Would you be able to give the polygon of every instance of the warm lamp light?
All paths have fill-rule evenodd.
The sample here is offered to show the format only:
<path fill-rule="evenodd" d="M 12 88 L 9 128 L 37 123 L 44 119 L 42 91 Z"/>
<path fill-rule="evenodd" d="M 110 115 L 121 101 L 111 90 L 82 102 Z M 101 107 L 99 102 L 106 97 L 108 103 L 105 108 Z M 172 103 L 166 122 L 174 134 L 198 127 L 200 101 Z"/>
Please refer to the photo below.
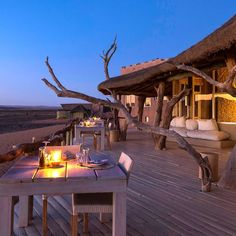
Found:
<path fill-rule="evenodd" d="M 90 124 L 90 121 L 85 121 L 85 126 L 90 126 L 91 122 Z"/>
<path fill-rule="evenodd" d="M 61 158 L 62 151 L 60 150 L 54 150 L 56 151 L 51 151 L 51 156 L 50 163 L 52 167 L 60 166 Z"/>

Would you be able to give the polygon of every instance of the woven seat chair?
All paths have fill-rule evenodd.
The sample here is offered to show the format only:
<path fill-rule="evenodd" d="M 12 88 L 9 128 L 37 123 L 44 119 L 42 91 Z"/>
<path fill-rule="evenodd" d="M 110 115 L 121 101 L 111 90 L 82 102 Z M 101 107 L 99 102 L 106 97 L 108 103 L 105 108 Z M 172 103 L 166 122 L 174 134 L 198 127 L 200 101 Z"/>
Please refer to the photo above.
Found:
<path fill-rule="evenodd" d="M 72 194 L 72 236 L 76 236 L 77 235 L 78 213 L 84 213 L 83 230 L 86 234 L 88 231 L 88 213 L 112 213 L 113 209 L 113 194 L 111 193 L 79 193 L 77 194 Z M 118 164 L 127 177 L 127 181 L 129 178 L 130 172 L 133 165 L 133 160 L 126 154 L 122 152 L 118 162 Z"/>

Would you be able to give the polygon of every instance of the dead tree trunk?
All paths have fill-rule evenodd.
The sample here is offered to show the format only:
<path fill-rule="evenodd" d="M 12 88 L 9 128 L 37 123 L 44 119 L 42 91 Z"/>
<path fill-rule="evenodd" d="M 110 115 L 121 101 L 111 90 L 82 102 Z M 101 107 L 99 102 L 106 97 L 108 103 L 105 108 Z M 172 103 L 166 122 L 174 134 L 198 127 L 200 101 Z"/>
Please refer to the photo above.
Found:
<path fill-rule="evenodd" d="M 179 94 L 175 96 L 167 103 L 164 114 L 160 123 L 159 127 L 167 129 L 169 129 L 171 120 L 172 118 L 172 114 L 174 106 L 184 97 L 190 93 L 190 89 L 184 89 L 184 90 L 179 93 Z M 155 148 L 158 150 L 162 150 L 166 148 L 166 136 L 162 136 L 164 135 L 160 136 L 155 141 Z"/>
<path fill-rule="evenodd" d="M 113 111 L 114 121 L 115 128 L 119 131 L 120 134 L 121 130 L 121 129 L 119 121 L 119 110 L 118 109 L 114 109 Z"/>
<path fill-rule="evenodd" d="M 120 140 L 122 141 L 126 141 L 127 136 L 128 124 L 127 120 L 123 117 L 119 119 L 120 127 Z M 146 97 L 142 96 L 139 96 L 138 99 L 138 120 L 142 122 L 143 110 L 144 104 Z M 127 109 L 131 115 L 132 109 L 132 107 L 130 106 L 128 106 Z"/>
<path fill-rule="evenodd" d="M 127 136 L 127 132 L 129 123 L 127 121 L 125 117 L 120 117 L 120 140 L 122 141 L 126 141 Z M 128 107 L 127 108 L 128 111 L 131 115 L 132 109 L 132 107 L 130 106 Z"/>
<path fill-rule="evenodd" d="M 163 108 L 164 95 L 165 91 L 165 84 L 164 82 L 160 82 L 159 86 L 157 87 L 159 88 L 155 87 L 154 87 L 157 93 L 157 110 L 156 110 L 154 126 L 156 127 L 159 126 L 161 121 Z M 156 146 L 160 137 L 160 135 L 153 134 L 153 136 L 155 147 L 156 149 Z M 157 149 L 159 149 L 158 147 Z"/>
<path fill-rule="evenodd" d="M 141 123 L 142 121 L 143 113 L 144 105 L 146 98 L 145 96 L 138 96 L 138 119 Z"/>
<path fill-rule="evenodd" d="M 218 183 L 218 186 L 225 188 L 231 189 L 235 190 L 236 188 L 236 153 L 236 145 L 235 145 L 231 154 L 227 162 L 226 167 L 224 170 L 222 175 Z"/>
<path fill-rule="evenodd" d="M 165 90 L 165 84 L 166 83 L 162 82 L 161 81 L 157 89 L 155 86 L 155 89 L 157 93 L 157 107 L 155 121 L 154 125 L 157 126 L 159 126 L 161 121 L 163 109 L 164 98 Z"/>
<path fill-rule="evenodd" d="M 117 47 L 116 36 L 115 38 L 109 49 L 106 52 L 105 49 L 102 53 L 102 55 L 100 55 L 103 60 L 104 67 L 104 71 L 106 78 L 106 80 L 109 80 L 110 78 L 109 71 L 108 67 L 111 59 L 115 52 L 116 52 Z M 120 134 L 121 132 L 119 121 L 119 117 L 118 116 L 119 110 L 115 108 L 113 110 L 114 121 L 114 125 L 119 132 Z M 117 100 L 117 96 L 114 92 L 112 95 L 115 100 Z M 118 99 L 119 101 L 120 97 L 120 95 Z"/>

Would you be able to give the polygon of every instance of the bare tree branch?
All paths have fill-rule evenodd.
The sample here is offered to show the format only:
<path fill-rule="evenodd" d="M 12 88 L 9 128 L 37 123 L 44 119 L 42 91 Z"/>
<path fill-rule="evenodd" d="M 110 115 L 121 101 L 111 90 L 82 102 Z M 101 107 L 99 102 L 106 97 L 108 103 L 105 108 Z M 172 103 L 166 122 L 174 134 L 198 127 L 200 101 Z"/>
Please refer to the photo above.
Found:
<path fill-rule="evenodd" d="M 57 89 L 57 87 L 53 85 L 45 78 L 43 78 L 42 81 L 51 89 L 56 93 L 58 97 L 60 97 L 61 91 Z"/>
<path fill-rule="evenodd" d="M 236 71 L 236 64 L 230 71 L 226 80 L 225 83 L 233 83 L 234 79 L 235 81 Z"/>
<path fill-rule="evenodd" d="M 106 78 L 106 80 L 109 80 L 110 79 L 108 67 L 110 61 L 117 48 L 117 44 L 116 40 L 117 36 L 115 36 L 115 38 L 112 44 L 108 50 L 105 52 L 103 49 L 103 55 L 100 55 L 104 62 L 104 70 Z"/>
<path fill-rule="evenodd" d="M 193 67 L 184 65 L 183 64 L 181 65 L 175 65 L 177 68 L 182 70 L 191 72 L 196 75 L 204 79 L 211 84 L 219 88 L 222 92 L 226 92 L 230 94 L 231 96 L 236 97 L 236 86 L 235 82 L 236 70 L 236 65 L 230 70 L 229 75 L 225 82 L 223 83 L 213 80 L 212 78 L 205 73 Z"/>
<path fill-rule="evenodd" d="M 53 85 L 45 79 L 42 81 L 51 89 L 56 93 L 58 97 L 67 97 L 80 99 L 96 104 L 108 106 L 122 111 L 129 123 L 136 127 L 140 130 L 150 133 L 154 134 L 158 134 L 170 137 L 174 137 L 179 145 L 188 152 L 202 169 L 203 176 L 202 181 L 202 191 L 210 191 L 211 185 L 212 174 L 211 169 L 208 162 L 202 158 L 200 153 L 199 153 L 181 136 L 174 131 L 167 129 L 159 127 L 154 127 L 143 123 L 139 121 L 135 118 L 131 116 L 131 115 L 124 105 L 118 100 L 114 97 L 115 102 L 108 101 L 103 99 L 96 98 L 85 94 L 65 89 L 65 87 L 60 85 L 60 87 L 58 86 L 61 90 L 58 89 Z M 181 94 L 190 92 L 186 89 L 181 92 Z M 173 99 L 178 99 L 178 96 Z"/>
<path fill-rule="evenodd" d="M 53 70 L 49 63 L 49 57 L 46 57 L 45 64 L 47 65 L 49 72 L 51 75 L 53 79 L 57 85 L 61 90 L 66 90 L 66 89 L 60 82 L 55 75 Z"/>

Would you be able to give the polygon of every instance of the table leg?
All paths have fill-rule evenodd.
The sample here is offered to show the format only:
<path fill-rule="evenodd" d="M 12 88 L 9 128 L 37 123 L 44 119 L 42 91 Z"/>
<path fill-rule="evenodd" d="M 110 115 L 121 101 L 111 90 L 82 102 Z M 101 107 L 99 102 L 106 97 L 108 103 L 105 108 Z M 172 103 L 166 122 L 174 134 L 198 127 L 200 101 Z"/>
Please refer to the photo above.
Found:
<path fill-rule="evenodd" d="M 43 205 L 43 212 L 42 219 L 43 223 L 42 221 L 42 226 L 43 236 L 46 236 L 47 234 L 47 197 L 46 195 L 42 195 Z"/>
<path fill-rule="evenodd" d="M 28 226 L 29 222 L 32 218 L 33 212 L 33 196 L 19 196 L 19 221 L 18 223 L 19 227 L 24 227 Z"/>
<path fill-rule="evenodd" d="M 126 192 L 120 192 L 118 193 L 113 193 L 113 214 L 112 231 L 112 236 L 126 236 Z"/>
<path fill-rule="evenodd" d="M 10 197 L 0 197 L 0 207 L 1 211 L 0 218 L 0 235 L 9 236 L 13 235 L 12 234 L 13 228 L 13 219 L 14 213 L 13 200 L 12 196 L 8 196 Z"/>
<path fill-rule="evenodd" d="M 111 213 L 100 213 L 99 216 L 99 220 L 103 223 L 109 222 L 111 219 Z"/>

